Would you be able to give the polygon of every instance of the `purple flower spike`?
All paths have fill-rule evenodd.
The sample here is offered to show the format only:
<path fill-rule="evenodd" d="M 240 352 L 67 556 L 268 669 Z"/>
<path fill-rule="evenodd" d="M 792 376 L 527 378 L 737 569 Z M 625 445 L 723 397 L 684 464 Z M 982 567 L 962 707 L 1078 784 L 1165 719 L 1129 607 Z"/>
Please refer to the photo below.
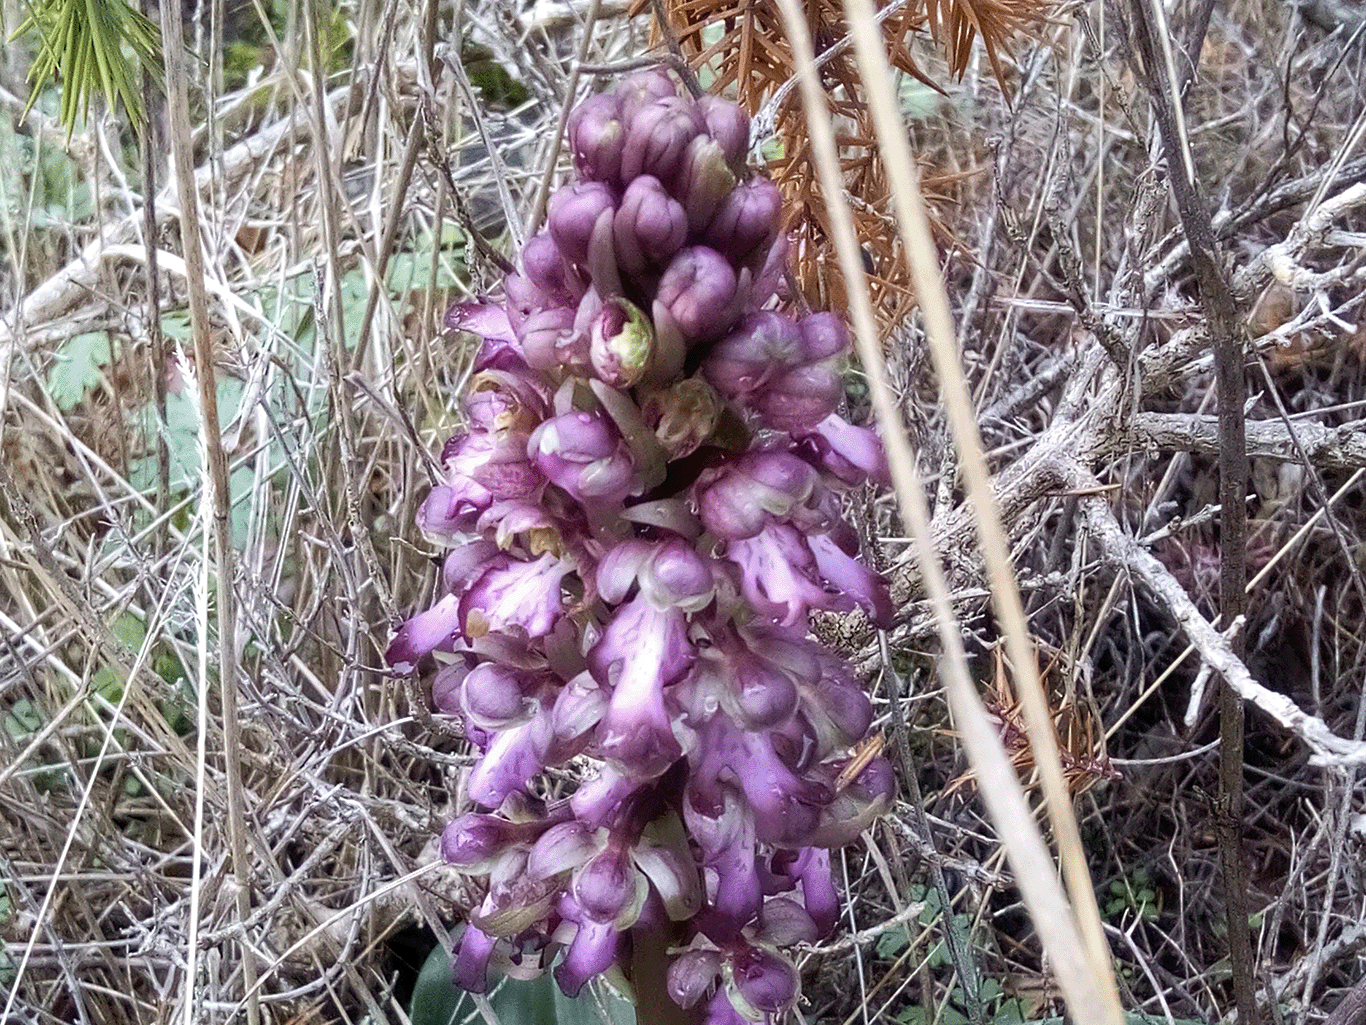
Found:
<path fill-rule="evenodd" d="M 608 418 L 599 413 L 573 412 L 545 421 L 531 435 L 528 448 L 541 470 L 553 482 L 579 501 L 619 502 L 637 487 L 635 467 L 629 448 Z"/>
<path fill-rule="evenodd" d="M 763 1021 L 769 1015 L 779 1014 L 791 1008 L 800 992 L 796 970 L 786 959 L 773 952 L 756 947 L 744 946 L 735 951 L 725 964 L 726 990 L 731 1002 L 744 1017 L 752 1021 Z"/>
<path fill-rule="evenodd" d="M 482 339 L 460 404 L 465 426 L 440 451 L 441 476 L 419 510 L 418 523 L 449 546 L 434 604 L 399 627 L 386 656 L 399 672 L 434 666 L 433 703 L 458 722 L 476 756 L 461 797 L 477 809 L 448 825 L 440 840 L 446 862 L 484 880 L 456 959 L 456 977 L 470 991 L 486 990 L 491 966 L 520 979 L 554 968 L 561 989 L 572 995 L 625 956 L 623 933 L 673 948 L 669 995 L 707 1025 L 770 1024 L 798 999 L 797 975 L 778 948 L 815 940 L 834 925 L 839 905 L 825 849 L 854 839 L 896 796 L 889 766 L 880 758 L 850 770 L 872 724 L 873 706 L 847 663 L 807 634 L 811 611 L 863 608 L 884 624 L 892 615 L 884 583 L 857 562 L 858 536 L 842 517 L 845 491 L 887 474 L 877 436 L 836 416 L 848 331 L 838 315 L 784 313 L 787 244 L 776 186 L 745 171 L 750 121 L 740 108 L 716 97 L 688 98 L 668 73 L 647 70 L 580 104 L 568 117 L 568 144 L 577 176 L 550 198 L 545 230 L 527 241 L 499 302 L 458 303 L 446 326 Z"/>
<path fill-rule="evenodd" d="M 660 281 L 654 305 L 654 312 L 657 324 L 661 315 L 666 315 L 677 328 L 688 345 L 719 336 L 730 329 L 738 317 L 741 297 L 738 293 L 738 279 L 732 266 L 713 249 L 705 247 L 691 247 L 680 252 L 670 264 Z"/>
<path fill-rule="evenodd" d="M 647 175 L 633 179 L 627 187 L 614 217 L 613 228 L 618 265 L 625 274 L 639 275 L 650 269 L 662 269 L 685 244 L 690 221 L 683 206 L 666 192 L 657 178 Z"/>
<path fill-rule="evenodd" d="M 548 209 L 548 230 L 564 258 L 573 263 L 587 265 L 590 244 L 598 219 L 603 216 L 611 217 L 616 206 L 609 187 L 601 182 L 587 181 L 562 188 L 551 198 Z"/>

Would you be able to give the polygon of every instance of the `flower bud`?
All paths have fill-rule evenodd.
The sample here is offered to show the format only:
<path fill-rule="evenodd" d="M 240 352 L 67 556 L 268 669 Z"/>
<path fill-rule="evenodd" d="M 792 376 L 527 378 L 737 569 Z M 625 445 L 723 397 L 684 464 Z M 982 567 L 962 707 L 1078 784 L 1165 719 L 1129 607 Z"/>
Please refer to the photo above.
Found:
<path fill-rule="evenodd" d="M 598 831 L 576 820 L 570 820 L 556 825 L 547 830 L 537 839 L 528 856 L 527 871 L 534 878 L 547 879 L 575 870 L 602 849 L 603 843 L 597 835 Z"/>
<path fill-rule="evenodd" d="M 529 366 L 537 370 L 549 370 L 567 366 L 576 368 L 588 365 L 587 339 L 575 329 L 576 311 L 565 306 L 534 311 L 527 316 L 519 331 L 522 352 Z"/>
<path fill-rule="evenodd" d="M 528 450 L 544 475 L 579 501 L 618 502 L 632 492 L 636 482 L 635 466 L 629 450 L 610 420 L 600 413 L 572 412 L 545 421 L 530 435 Z"/>
<path fill-rule="evenodd" d="M 761 914 L 758 935 L 764 942 L 780 948 L 800 943 L 815 943 L 823 934 L 809 912 L 797 901 L 787 897 L 773 897 L 765 901 Z"/>
<path fill-rule="evenodd" d="M 618 264 L 621 270 L 630 275 L 639 275 L 648 270 L 664 267 L 683 246 L 687 238 L 689 219 L 682 205 L 665 191 L 657 178 L 650 175 L 642 175 L 630 181 L 614 217 L 613 230 Z"/>
<path fill-rule="evenodd" d="M 590 243 L 599 217 L 612 215 L 615 209 L 614 197 L 606 184 L 594 181 L 570 183 L 557 190 L 550 200 L 548 208 L 548 230 L 564 259 L 580 265 L 587 265 Z"/>
<path fill-rule="evenodd" d="M 690 1008 L 703 998 L 722 970 L 722 956 L 720 951 L 701 949 L 685 951 L 670 964 L 666 974 L 668 994 L 682 1008 Z"/>
<path fill-rule="evenodd" d="M 660 99 L 678 97 L 678 88 L 673 79 L 665 72 L 656 68 L 651 68 L 632 73 L 623 78 L 618 84 L 615 91 L 621 105 L 622 118 L 629 121 L 644 107 Z"/>
<path fill-rule="evenodd" d="M 702 135 L 691 140 L 682 158 L 674 190 L 686 211 L 687 226 L 694 232 L 700 232 L 710 224 L 722 202 L 736 186 L 737 178 L 721 145 L 710 136 Z"/>
<path fill-rule="evenodd" d="M 604 301 L 600 311 L 589 326 L 589 355 L 592 366 L 599 379 L 615 388 L 629 388 L 635 385 L 650 368 L 655 349 L 655 336 L 648 317 L 633 304 L 623 298 L 613 297 Z"/>
<path fill-rule="evenodd" d="M 811 363 L 842 356 L 850 350 L 850 340 L 848 329 L 843 318 L 832 312 L 816 312 L 803 317 L 800 323 L 803 351 L 801 362 Z"/>
<path fill-rule="evenodd" d="M 441 855 L 446 863 L 467 872 L 474 873 L 487 872 L 494 862 L 509 846 L 529 839 L 526 828 L 495 815 L 482 813 L 467 813 L 449 823 L 443 831 L 441 839 Z"/>
<path fill-rule="evenodd" d="M 767 425 L 777 430 L 799 436 L 814 430 L 825 419 L 833 413 L 843 396 L 843 381 L 827 364 L 815 364 L 794 368 L 776 376 L 754 398 L 753 405 Z"/>
<path fill-rule="evenodd" d="M 837 793 L 834 800 L 822 810 L 819 824 L 811 838 L 810 845 L 829 848 L 838 848 L 854 842 L 862 832 L 891 807 L 896 795 L 896 780 L 890 764 L 881 757 L 872 760 L 853 781 Z"/>
<path fill-rule="evenodd" d="M 705 473 L 699 480 L 696 490 L 700 517 L 708 530 L 727 540 L 738 540 L 755 536 L 770 522 L 791 517 L 811 499 L 819 484 L 818 476 L 810 465 L 790 453 L 770 451 L 749 454 L 722 468 Z"/>
<path fill-rule="evenodd" d="M 750 120 L 745 111 L 736 104 L 715 95 L 707 94 L 695 100 L 695 107 L 705 125 L 707 133 L 718 143 L 732 169 L 738 174 L 745 163 L 749 148 Z"/>
<path fill-rule="evenodd" d="M 623 181 L 628 182 L 641 175 L 652 175 L 664 183 L 671 184 L 676 180 L 684 152 L 689 144 L 703 130 L 691 101 L 675 96 L 665 96 L 641 107 L 627 121 L 626 138 L 622 153 L 621 173 Z"/>
<path fill-rule="evenodd" d="M 652 424 L 656 435 L 671 460 L 680 459 L 691 454 L 714 436 L 721 419 L 723 409 L 717 392 L 701 378 L 692 377 L 676 382 L 664 390 L 651 393 L 646 400 L 643 411 L 648 423 Z"/>
<path fill-rule="evenodd" d="M 781 197 L 776 186 L 768 179 L 755 177 L 737 185 L 721 203 L 703 235 L 704 241 L 718 251 L 736 267 L 762 264 L 780 229 Z"/>
<path fill-rule="evenodd" d="M 621 180 L 621 154 L 625 139 L 625 129 L 622 119 L 621 101 L 616 94 L 605 93 L 591 96 L 574 108 L 568 121 L 567 130 L 574 165 L 582 177 L 588 180 L 614 184 Z"/>
<path fill-rule="evenodd" d="M 648 892 L 648 882 L 632 863 L 628 851 L 618 844 L 609 841 L 607 847 L 588 861 L 574 873 L 570 887 L 570 893 L 585 915 L 595 921 L 609 923 L 618 929 L 628 928 L 639 915 Z"/>
<path fill-rule="evenodd" d="M 431 691 L 432 706 L 441 712 L 450 715 L 462 715 L 460 692 L 463 681 L 469 670 L 462 661 L 442 666 L 433 680 Z"/>
<path fill-rule="evenodd" d="M 542 232 L 527 240 L 522 250 L 522 263 L 526 279 L 557 305 L 570 305 L 578 301 L 578 287 L 559 247 L 548 232 Z"/>
<path fill-rule="evenodd" d="M 745 946 L 732 952 L 723 966 L 727 994 L 732 1004 L 740 1014 L 752 1021 L 764 1021 L 769 1016 L 783 1013 L 792 1007 L 800 993 L 798 976 L 794 967 L 784 958 L 774 952 L 751 946 Z"/>
<path fill-rule="evenodd" d="M 492 663 L 481 663 L 465 676 L 460 689 L 460 708 L 469 721 L 485 729 L 494 730 L 506 729 L 526 721 L 540 706 L 536 698 L 541 683 L 528 674 Z"/>
<path fill-rule="evenodd" d="M 661 315 L 669 318 L 689 347 L 703 340 L 717 337 L 730 329 L 738 318 L 741 297 L 738 293 L 738 281 L 735 271 L 719 253 L 705 245 L 683 249 L 674 259 L 661 277 L 654 304 L 657 327 Z"/>
<path fill-rule="evenodd" d="M 746 316 L 733 331 L 711 348 L 703 365 L 703 373 L 721 394 L 736 400 L 745 400 L 783 370 L 801 363 L 802 337 L 800 327 L 792 318 L 773 311 L 757 311 Z"/>

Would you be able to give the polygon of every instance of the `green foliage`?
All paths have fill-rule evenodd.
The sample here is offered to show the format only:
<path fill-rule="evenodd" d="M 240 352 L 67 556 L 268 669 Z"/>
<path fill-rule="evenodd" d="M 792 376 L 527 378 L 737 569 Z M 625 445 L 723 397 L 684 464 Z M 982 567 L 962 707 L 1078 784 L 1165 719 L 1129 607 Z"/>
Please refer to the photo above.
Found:
<path fill-rule="evenodd" d="M 502 1022 L 546 1025 L 635 1025 L 636 1015 L 633 1006 L 610 991 L 587 986 L 576 998 L 565 997 L 548 973 L 534 980 L 524 981 L 508 979 L 490 995 L 490 1003 Z M 415 986 L 409 1011 L 411 1025 L 454 1025 L 469 1016 L 473 1010 L 472 1000 L 454 984 L 450 958 L 439 944 L 425 962 Z"/>
<path fill-rule="evenodd" d="M 1006 997 L 1000 983 L 994 979 L 983 979 L 979 987 L 979 995 L 983 1006 L 987 1011 L 986 1019 L 994 1025 L 1021 1025 L 1025 1022 L 1023 1001 Z M 970 1020 L 962 1009 L 965 1004 L 961 987 L 955 987 L 948 1003 L 932 1018 L 927 1018 L 925 1008 L 918 1004 L 904 1008 L 894 1020 L 901 1025 L 970 1025 Z"/>
<path fill-rule="evenodd" d="M 495 57 L 492 51 L 479 44 L 466 40 L 462 44 L 460 58 L 472 86 L 478 89 L 488 109 L 505 110 L 515 109 L 529 101 L 530 95 L 525 85 L 515 79 Z"/>
<path fill-rule="evenodd" d="M 1133 871 L 1130 877 L 1117 879 L 1111 882 L 1104 903 L 1103 913 L 1107 919 L 1112 920 L 1128 917 L 1131 913 L 1147 923 L 1156 922 L 1160 914 L 1158 895 L 1148 868 L 1140 866 Z"/>
<path fill-rule="evenodd" d="M 91 94 L 100 93 L 111 107 L 121 103 L 134 129 L 140 127 L 145 118 L 141 90 L 141 72 L 147 72 L 159 85 L 162 81 L 161 41 L 157 27 L 123 0 L 46 0 L 30 3 L 28 18 L 20 25 L 15 37 L 32 30 L 38 36 L 39 47 L 28 77 L 32 87 L 29 108 L 58 76 L 62 84 L 60 116 L 69 133 L 87 116 Z"/>
<path fill-rule="evenodd" d="M 117 346 L 107 331 L 86 332 L 71 337 L 57 356 L 47 375 L 48 392 L 61 410 L 69 412 L 84 399 L 87 393 L 99 385 L 103 379 L 104 371 L 118 356 Z"/>

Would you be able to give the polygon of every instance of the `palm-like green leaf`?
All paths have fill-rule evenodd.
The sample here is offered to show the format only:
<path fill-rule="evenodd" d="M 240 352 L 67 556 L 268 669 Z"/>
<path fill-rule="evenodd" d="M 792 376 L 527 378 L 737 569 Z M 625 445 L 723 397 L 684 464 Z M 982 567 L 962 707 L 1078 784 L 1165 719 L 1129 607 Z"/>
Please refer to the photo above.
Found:
<path fill-rule="evenodd" d="M 122 104 L 134 129 L 140 127 L 145 116 L 140 87 L 140 72 L 147 71 L 158 84 L 162 81 L 161 40 L 156 26 L 124 0 L 45 0 L 29 4 L 29 14 L 14 36 L 33 30 L 40 44 L 29 74 L 31 107 L 46 86 L 59 78 L 61 83 L 60 117 L 70 133 L 88 113 L 91 95 L 98 92 L 111 107 Z"/>

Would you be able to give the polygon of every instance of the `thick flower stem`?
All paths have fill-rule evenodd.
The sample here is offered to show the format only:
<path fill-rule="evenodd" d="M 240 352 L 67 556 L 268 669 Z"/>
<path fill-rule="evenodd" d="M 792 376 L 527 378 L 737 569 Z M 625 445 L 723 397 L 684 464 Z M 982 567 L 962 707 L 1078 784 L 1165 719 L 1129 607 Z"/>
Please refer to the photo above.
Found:
<path fill-rule="evenodd" d="M 704 1003 L 691 1009 L 681 1008 L 668 994 L 666 976 L 669 960 L 667 953 L 669 942 L 666 934 L 658 930 L 633 929 L 632 980 L 636 997 L 637 1025 L 697 1025 L 702 1019 Z"/>

